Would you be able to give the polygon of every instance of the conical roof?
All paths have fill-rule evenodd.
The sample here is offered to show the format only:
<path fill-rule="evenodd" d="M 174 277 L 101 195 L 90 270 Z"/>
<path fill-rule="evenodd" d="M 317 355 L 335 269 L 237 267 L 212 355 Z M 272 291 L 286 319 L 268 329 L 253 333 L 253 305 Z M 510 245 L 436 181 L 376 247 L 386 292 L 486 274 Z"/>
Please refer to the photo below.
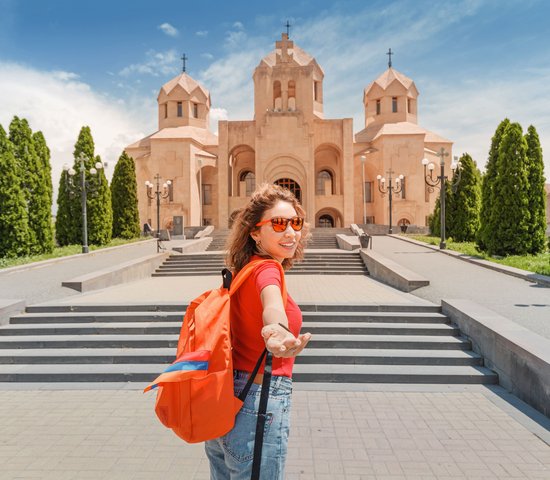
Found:
<path fill-rule="evenodd" d="M 183 72 L 169 81 L 161 87 L 161 92 L 164 92 L 167 96 L 177 85 L 181 86 L 189 95 L 198 88 L 204 93 L 207 98 L 210 96 L 209 91 L 205 88 L 199 83 L 185 72 Z"/>
<path fill-rule="evenodd" d="M 386 90 L 395 80 L 399 81 L 407 90 L 414 85 L 414 81 L 391 67 L 389 67 L 385 72 L 381 74 L 378 78 L 368 85 L 365 90 L 365 95 L 369 92 L 375 84 L 382 88 L 382 90 Z"/>

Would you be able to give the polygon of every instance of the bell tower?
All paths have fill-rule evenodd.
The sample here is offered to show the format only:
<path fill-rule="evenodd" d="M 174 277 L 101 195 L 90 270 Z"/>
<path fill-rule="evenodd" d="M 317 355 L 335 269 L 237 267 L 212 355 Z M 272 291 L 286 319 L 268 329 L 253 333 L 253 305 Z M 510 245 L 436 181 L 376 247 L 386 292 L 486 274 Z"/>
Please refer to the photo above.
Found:
<path fill-rule="evenodd" d="M 255 119 L 259 120 L 267 114 L 271 115 L 284 114 L 298 112 L 308 119 L 316 118 L 323 119 L 323 83 L 324 73 L 313 57 L 296 45 L 289 37 L 288 33 L 282 33 L 281 40 L 276 41 L 275 50 L 262 59 L 255 71 L 253 76 L 255 89 Z"/>

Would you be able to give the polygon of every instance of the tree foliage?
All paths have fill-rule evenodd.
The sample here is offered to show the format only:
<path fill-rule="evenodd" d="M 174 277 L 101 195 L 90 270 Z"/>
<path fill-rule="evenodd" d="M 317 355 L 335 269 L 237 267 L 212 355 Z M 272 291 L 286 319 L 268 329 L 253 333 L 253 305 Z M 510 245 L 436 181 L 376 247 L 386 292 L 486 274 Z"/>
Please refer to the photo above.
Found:
<path fill-rule="evenodd" d="M 36 156 L 38 170 L 37 171 L 38 183 L 34 195 L 36 199 L 36 203 L 39 207 L 36 219 L 38 227 L 34 229 L 37 240 L 37 245 L 35 250 L 39 253 L 50 253 L 54 248 L 53 229 L 51 212 L 53 197 L 53 193 L 51 173 L 50 152 L 43 134 L 39 131 L 32 134 L 32 140 Z"/>
<path fill-rule="evenodd" d="M 19 179 L 25 200 L 28 219 L 29 243 L 30 254 L 39 254 L 41 249 L 39 242 L 40 234 L 40 230 L 43 225 L 44 207 L 44 199 L 41 194 L 39 165 L 32 138 L 32 131 L 27 120 L 14 116 L 9 128 L 9 138 L 12 144 L 16 163 L 16 174 Z"/>
<path fill-rule="evenodd" d="M 30 248 L 30 239 L 25 197 L 20 184 L 20 179 L 17 173 L 17 165 L 12 146 L 3 127 L 0 124 L 0 257 L 14 257 L 28 255 Z"/>
<path fill-rule="evenodd" d="M 479 228 L 479 219 L 481 199 L 480 173 L 473 159 L 465 152 L 461 157 L 459 161 L 458 167 L 452 182 L 453 189 L 452 214 L 451 212 L 452 222 L 452 236 L 455 241 L 474 241 Z"/>
<path fill-rule="evenodd" d="M 100 157 L 95 155 L 94 151 L 95 147 L 91 131 L 87 125 L 81 128 L 74 150 L 74 161 L 73 169 L 77 172 L 71 180 L 65 171 L 61 176 L 58 200 L 58 213 L 56 221 L 56 233 L 58 244 L 65 245 L 79 243 L 82 237 L 81 176 L 81 170 L 80 157 L 84 159 L 85 180 L 87 188 L 86 202 L 87 212 L 88 243 L 102 245 L 109 243 L 112 237 L 112 211 L 110 190 L 103 169 L 98 169 L 96 176 L 90 173 L 96 162 L 101 162 Z"/>
<path fill-rule="evenodd" d="M 486 250 L 488 242 L 494 227 L 491 223 L 491 212 L 494 203 L 493 198 L 493 187 L 498 171 L 497 166 L 500 143 L 505 130 L 510 123 L 510 119 L 506 118 L 498 125 L 492 140 L 485 172 L 482 179 L 481 196 L 480 221 L 480 225 L 477 237 L 477 243 L 480 249 Z"/>
<path fill-rule="evenodd" d="M 528 191 L 529 211 L 531 214 L 531 220 L 529 224 L 529 235 L 531 243 L 529 253 L 536 254 L 545 251 L 546 247 L 546 199 L 544 169 L 542 150 L 538 134 L 534 126 L 530 125 L 525 136 L 527 144 L 528 180 Z"/>
<path fill-rule="evenodd" d="M 485 244 L 489 255 L 520 255 L 529 252 L 531 248 L 530 229 L 531 215 L 529 209 L 529 186 L 527 152 L 527 143 L 519 123 L 509 123 L 505 129 L 498 150 L 497 173 L 492 186 L 490 215 L 488 223 L 490 235 L 486 237 Z"/>
<path fill-rule="evenodd" d="M 450 182 L 446 179 L 445 184 L 445 234 L 447 238 L 453 236 L 453 222 L 452 218 L 454 207 Z M 432 235 L 439 236 L 441 235 L 441 210 L 440 195 L 437 196 L 433 213 L 429 216 L 429 226 Z"/>
<path fill-rule="evenodd" d="M 138 207 L 137 186 L 135 167 L 134 160 L 123 151 L 115 167 L 111 184 L 111 193 L 113 217 L 113 236 L 128 239 L 135 238 L 140 236 L 140 227 Z"/>

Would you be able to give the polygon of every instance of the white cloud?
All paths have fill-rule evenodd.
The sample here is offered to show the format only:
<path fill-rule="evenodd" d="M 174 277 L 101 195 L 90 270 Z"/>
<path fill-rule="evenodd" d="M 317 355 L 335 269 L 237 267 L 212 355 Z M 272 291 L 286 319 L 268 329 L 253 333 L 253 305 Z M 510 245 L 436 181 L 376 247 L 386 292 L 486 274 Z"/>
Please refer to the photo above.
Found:
<path fill-rule="evenodd" d="M 479 167 L 483 168 L 486 162 L 491 140 L 499 123 L 507 117 L 513 122 L 520 122 L 525 132 L 530 124 L 534 125 L 538 132 L 544 152 L 550 152 L 550 115 L 540 98 L 550 98 L 550 70 L 534 72 L 521 72 L 521 76 L 505 79 L 477 79 L 462 83 L 441 83 L 429 82 L 426 86 L 425 104 L 420 106 L 420 124 L 454 141 L 453 154 L 458 155 L 467 152 L 475 159 Z M 545 171 L 548 182 L 550 175 L 550 153 L 546 153 Z"/>
<path fill-rule="evenodd" d="M 172 37 L 176 37 L 179 35 L 179 31 L 175 27 L 168 23 L 164 23 L 160 25 L 159 24 L 158 29 L 162 30 L 165 34 Z"/>
<path fill-rule="evenodd" d="M 210 53 L 206 52 L 201 54 L 201 57 L 206 58 L 208 60 L 212 60 L 214 57 L 215 56 Z"/>
<path fill-rule="evenodd" d="M 237 29 L 242 30 L 244 29 L 244 26 L 242 22 L 238 21 L 237 21 L 233 23 L 233 27 Z"/>
<path fill-rule="evenodd" d="M 201 30 L 196 32 L 196 35 L 200 37 L 205 37 L 207 36 L 209 32 L 206 30 Z"/>
<path fill-rule="evenodd" d="M 154 50 L 150 50 L 146 52 L 147 61 L 140 63 L 132 64 L 122 69 L 119 74 L 123 76 L 128 76 L 135 73 L 156 76 L 163 76 L 174 75 L 178 73 L 178 53 L 173 49 L 163 52 L 158 52 Z"/>
<path fill-rule="evenodd" d="M 154 98 L 132 98 L 125 102 L 119 102 L 94 91 L 85 83 L 75 80 L 77 76 L 69 73 L 60 76 L 58 72 L 41 71 L 17 64 L 0 62 L 0 122 L 7 131 L 14 115 L 27 119 L 33 131 L 42 131 L 51 151 L 52 175 L 54 188 L 57 189 L 63 163 L 72 163 L 74 146 L 82 126 L 86 125 L 90 126 L 95 143 L 95 151 L 110 165 L 106 172 L 108 177 L 112 176 L 113 168 L 124 147 L 152 132 L 155 128 L 156 106 Z"/>

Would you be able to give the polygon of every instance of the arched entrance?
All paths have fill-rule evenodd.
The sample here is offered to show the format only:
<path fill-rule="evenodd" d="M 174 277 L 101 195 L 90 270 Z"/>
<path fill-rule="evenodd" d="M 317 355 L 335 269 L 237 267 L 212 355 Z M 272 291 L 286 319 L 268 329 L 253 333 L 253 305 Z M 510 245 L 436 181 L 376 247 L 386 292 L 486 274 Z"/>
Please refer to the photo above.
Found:
<path fill-rule="evenodd" d="M 318 226 L 320 228 L 333 228 L 334 226 L 334 220 L 332 216 L 327 214 L 325 214 L 319 217 Z"/>
<path fill-rule="evenodd" d="M 274 182 L 275 184 L 288 189 L 289 190 L 294 194 L 299 202 L 301 202 L 301 188 L 299 184 L 295 181 L 293 179 L 287 178 L 283 178 L 279 179 Z"/>

